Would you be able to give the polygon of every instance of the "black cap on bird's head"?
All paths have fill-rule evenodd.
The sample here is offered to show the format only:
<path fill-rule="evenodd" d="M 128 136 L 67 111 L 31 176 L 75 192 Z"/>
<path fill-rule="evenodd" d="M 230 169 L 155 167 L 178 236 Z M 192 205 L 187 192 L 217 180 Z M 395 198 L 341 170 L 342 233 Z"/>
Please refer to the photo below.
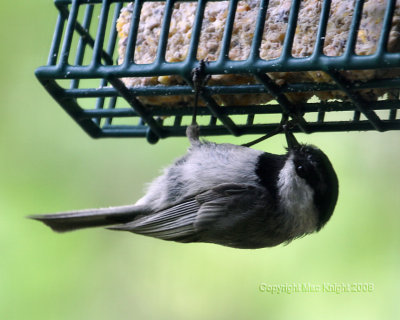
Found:
<path fill-rule="evenodd" d="M 288 146 L 288 153 L 292 158 L 296 172 L 299 177 L 304 179 L 314 192 L 314 200 L 315 206 L 318 211 L 318 219 L 316 231 L 318 231 L 325 225 L 332 215 L 338 198 L 338 179 L 334 169 L 328 157 L 318 148 L 312 145 L 300 144 L 296 139 L 292 132 L 291 132 L 285 128 L 285 133 Z"/>

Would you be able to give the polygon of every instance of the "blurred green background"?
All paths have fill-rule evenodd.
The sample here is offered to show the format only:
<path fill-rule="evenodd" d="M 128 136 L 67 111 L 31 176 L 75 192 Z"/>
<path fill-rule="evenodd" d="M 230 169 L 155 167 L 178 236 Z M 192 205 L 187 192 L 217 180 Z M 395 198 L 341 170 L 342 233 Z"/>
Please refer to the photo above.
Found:
<path fill-rule="evenodd" d="M 266 319 L 322 319 L 359 318 L 368 319 L 395 318 L 400 316 L 399 296 L 400 280 L 400 199 L 399 132 L 377 133 L 327 133 L 298 136 L 299 140 L 321 146 L 331 159 L 340 179 L 340 195 L 336 211 L 328 225 L 319 233 L 294 241 L 290 245 L 258 250 L 239 250 L 208 244 L 178 244 L 126 233 L 120 233 L 99 229 L 59 235 L 52 232 L 39 223 L 25 219 L 25 215 L 80 208 L 97 207 L 132 203 L 142 195 L 145 184 L 158 175 L 160 169 L 185 152 L 188 144 L 184 138 L 164 140 L 153 146 L 140 139 L 117 139 L 91 140 L 49 96 L 34 77 L 34 68 L 45 64 L 56 19 L 56 11 L 51 0 L 0 1 L 1 70 L 0 75 L 1 108 L 0 112 L 0 319 L 189 319 Z M 260 285 L 321 285 L 325 283 L 341 285 L 372 284 L 372 292 L 345 293 L 323 292 L 302 292 L 274 294 L 260 291 Z M 278 137 L 256 146 L 261 149 L 279 153 L 283 152 L 284 138 Z M 211 140 L 239 142 L 249 141 L 249 137 L 234 140 L 228 137 L 219 137 Z"/>

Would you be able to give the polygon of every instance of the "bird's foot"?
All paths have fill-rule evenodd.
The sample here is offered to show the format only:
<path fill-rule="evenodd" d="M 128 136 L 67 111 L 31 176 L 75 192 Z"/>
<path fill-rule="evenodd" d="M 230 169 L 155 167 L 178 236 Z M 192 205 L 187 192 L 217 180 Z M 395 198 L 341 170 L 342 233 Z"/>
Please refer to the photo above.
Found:
<path fill-rule="evenodd" d="M 200 128 L 197 123 L 195 123 L 190 125 L 189 125 L 186 130 L 186 135 L 192 145 L 199 142 L 200 130 Z"/>

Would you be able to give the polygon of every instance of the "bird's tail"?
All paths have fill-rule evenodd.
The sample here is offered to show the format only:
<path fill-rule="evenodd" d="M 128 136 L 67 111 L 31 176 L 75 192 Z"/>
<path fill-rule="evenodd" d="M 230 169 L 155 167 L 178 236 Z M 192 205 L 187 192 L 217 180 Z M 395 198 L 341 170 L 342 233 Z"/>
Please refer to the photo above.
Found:
<path fill-rule="evenodd" d="M 81 210 L 75 211 L 63 212 L 52 214 L 38 215 L 34 215 L 27 217 L 29 218 L 40 221 L 44 223 L 55 231 L 58 232 L 65 232 L 85 228 L 103 226 L 109 226 L 111 225 L 129 222 L 135 219 L 139 215 L 147 214 L 145 207 L 133 205 L 127 205 L 125 206 L 112 207 L 106 208 Z"/>

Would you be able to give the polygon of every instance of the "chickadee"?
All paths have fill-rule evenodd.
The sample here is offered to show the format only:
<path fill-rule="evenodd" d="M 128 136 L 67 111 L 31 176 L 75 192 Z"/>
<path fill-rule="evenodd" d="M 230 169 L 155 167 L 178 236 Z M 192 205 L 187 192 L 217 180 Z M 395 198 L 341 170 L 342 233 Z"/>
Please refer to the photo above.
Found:
<path fill-rule="evenodd" d="M 288 143 L 287 154 L 277 155 L 227 143 L 219 144 L 199 140 L 198 125 L 190 125 L 186 131 L 191 144 L 187 154 L 178 159 L 150 184 L 146 194 L 133 205 L 96 209 L 92 209 L 45 215 L 36 215 L 31 218 L 41 221 L 56 231 L 61 232 L 90 227 L 109 226 L 108 229 L 126 231 L 162 239 L 183 242 L 208 242 L 236 248 L 258 248 L 275 246 L 321 229 L 330 218 L 334 210 L 338 195 L 338 179 L 328 157 L 319 149 L 310 145 L 299 144 L 291 132 L 285 132 Z"/>

